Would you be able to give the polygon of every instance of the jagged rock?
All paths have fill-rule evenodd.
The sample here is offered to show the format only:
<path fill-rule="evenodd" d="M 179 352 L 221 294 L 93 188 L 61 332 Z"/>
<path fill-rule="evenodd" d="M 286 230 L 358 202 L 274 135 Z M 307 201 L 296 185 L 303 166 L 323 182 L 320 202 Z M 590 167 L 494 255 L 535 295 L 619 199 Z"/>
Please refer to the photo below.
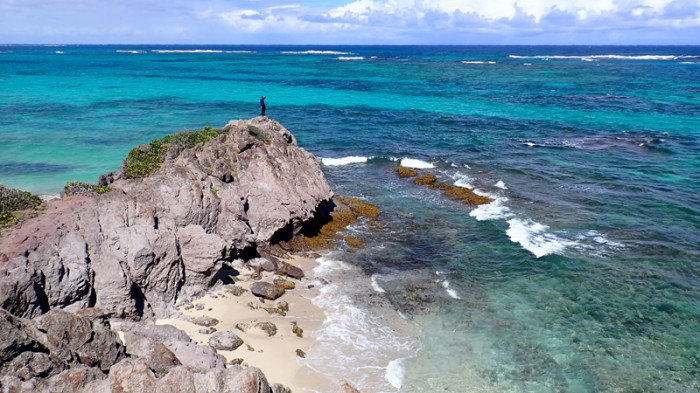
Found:
<path fill-rule="evenodd" d="M 222 268 L 223 262 L 227 257 L 229 247 L 223 238 L 215 234 L 207 234 L 203 227 L 198 225 L 191 225 L 178 229 L 178 235 L 180 242 L 182 260 L 184 264 L 186 273 L 186 281 L 188 285 L 201 285 L 205 287 L 210 286 L 211 282 L 215 277 L 214 274 Z"/>
<path fill-rule="evenodd" d="M 280 297 L 285 293 L 284 287 L 267 282 L 254 282 L 250 287 L 250 291 L 256 296 L 261 297 L 265 299 L 271 300 L 275 300 Z"/>
<path fill-rule="evenodd" d="M 343 380 L 341 384 L 341 393 L 360 393 L 359 391 L 347 382 L 348 381 Z"/>
<path fill-rule="evenodd" d="M 253 258 L 246 263 L 250 268 L 254 269 L 258 269 L 270 272 L 277 271 L 277 265 L 272 261 L 266 258 Z"/>
<path fill-rule="evenodd" d="M 60 310 L 53 310 L 36 320 L 32 320 L 15 317 L 4 310 L 0 309 L 0 375 L 10 375 L 26 381 L 36 377 L 48 377 L 56 375 L 69 368 L 82 366 L 93 367 L 99 372 L 105 372 L 114 364 L 125 357 L 125 349 L 118 340 L 117 335 L 110 330 L 108 325 L 97 324 L 87 318 Z"/>
<path fill-rule="evenodd" d="M 181 364 L 180 360 L 176 357 L 174 353 L 168 349 L 165 345 L 159 342 L 154 342 L 146 338 L 137 340 L 127 347 L 127 352 L 130 356 L 143 358 L 150 370 L 157 376 L 164 376 L 172 368 Z"/>
<path fill-rule="evenodd" d="M 34 392 L 47 393 L 76 393 L 81 391 L 85 386 L 93 381 L 104 380 L 105 376 L 99 369 L 82 366 L 78 366 L 64 371 L 59 374 L 40 382 Z"/>
<path fill-rule="evenodd" d="M 285 275 L 297 279 L 301 279 L 304 277 L 304 273 L 302 269 L 298 267 L 280 260 L 276 261 L 277 265 L 277 273 L 281 275 Z"/>
<path fill-rule="evenodd" d="M 225 367 L 226 359 L 217 353 L 215 349 L 207 345 L 198 345 L 184 332 L 170 325 L 147 325 L 136 323 L 124 322 L 118 325 L 115 325 L 115 329 L 122 330 L 127 349 L 140 339 L 149 339 L 155 346 L 155 343 L 161 343 L 169 349 L 184 366 L 197 371 L 206 371 L 212 369 Z"/>
<path fill-rule="evenodd" d="M 277 278 L 273 280 L 274 285 L 276 285 L 286 290 L 289 289 L 295 289 L 296 286 L 294 282 L 287 280 L 279 278 Z"/>
<path fill-rule="evenodd" d="M 234 296 L 238 297 L 244 294 L 247 291 L 243 288 L 238 286 L 233 286 L 227 291 Z"/>
<path fill-rule="evenodd" d="M 216 325 L 220 322 L 215 318 L 214 318 L 206 316 L 192 316 L 189 318 L 190 322 L 191 322 L 197 325 L 207 327 L 211 327 Z"/>
<path fill-rule="evenodd" d="M 115 333 L 111 331 L 109 326 L 94 323 L 87 318 L 59 310 L 53 310 L 35 320 L 38 329 L 46 334 L 46 342 L 52 358 L 57 358 L 67 365 L 77 363 L 92 367 L 97 367 L 103 371 L 108 371 L 110 367 L 125 356 L 125 350 Z"/>
<path fill-rule="evenodd" d="M 203 328 L 198 330 L 199 333 L 202 334 L 209 335 L 217 331 L 217 329 L 212 327 L 206 327 L 208 328 Z"/>
<path fill-rule="evenodd" d="M 292 331 L 295 335 L 299 337 L 303 337 L 303 329 L 300 327 L 298 325 L 296 321 L 294 321 L 291 323 L 292 327 Z"/>
<path fill-rule="evenodd" d="M 160 169 L 144 179 L 127 179 L 123 169 L 102 177 L 101 181 L 115 190 L 105 194 L 73 196 L 48 202 L 46 211 L 25 221 L 6 236 L 0 237 L 0 300 L 0 305 L 17 316 L 34 317 L 54 308 L 73 310 L 95 306 L 104 310 L 110 317 L 138 319 L 167 315 L 166 308 L 189 286 L 212 286 L 222 264 L 251 249 L 262 249 L 299 232 L 303 224 L 313 218 L 318 208 L 331 199 L 332 193 L 315 157 L 297 146 L 294 136 L 274 120 L 259 117 L 249 120 L 230 121 L 225 127 L 226 132 L 213 140 L 185 150 L 171 146 Z M 299 278 L 299 271 L 284 274 Z"/>
<path fill-rule="evenodd" d="M 220 350 L 232 351 L 238 348 L 243 344 L 243 340 L 236 335 L 233 331 L 222 331 L 213 334 L 209 339 L 209 345 L 215 349 Z"/>

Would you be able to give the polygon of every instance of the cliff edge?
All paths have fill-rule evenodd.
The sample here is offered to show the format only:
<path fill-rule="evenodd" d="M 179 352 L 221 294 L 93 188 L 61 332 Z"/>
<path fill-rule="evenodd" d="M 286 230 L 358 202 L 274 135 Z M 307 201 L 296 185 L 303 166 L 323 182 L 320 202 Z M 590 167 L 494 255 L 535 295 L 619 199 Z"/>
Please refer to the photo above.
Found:
<path fill-rule="evenodd" d="M 54 309 L 75 311 L 91 307 L 100 308 L 108 317 L 138 320 L 166 314 L 169 306 L 185 293 L 195 293 L 211 286 L 218 280 L 227 261 L 255 256 L 279 240 L 288 240 L 302 228 L 333 195 L 315 156 L 297 146 L 296 138 L 278 122 L 264 117 L 230 121 L 215 138 L 185 149 L 175 143 L 158 145 L 163 151 L 163 157 L 152 174 L 142 178 L 128 170 L 129 158 L 120 171 L 101 177 L 100 184 L 113 189 L 108 193 L 71 196 L 49 202 L 47 211 L 25 221 L 0 240 L 0 306 L 15 316 L 33 318 Z M 140 146 L 138 150 L 148 156 L 153 148 L 153 144 Z"/>

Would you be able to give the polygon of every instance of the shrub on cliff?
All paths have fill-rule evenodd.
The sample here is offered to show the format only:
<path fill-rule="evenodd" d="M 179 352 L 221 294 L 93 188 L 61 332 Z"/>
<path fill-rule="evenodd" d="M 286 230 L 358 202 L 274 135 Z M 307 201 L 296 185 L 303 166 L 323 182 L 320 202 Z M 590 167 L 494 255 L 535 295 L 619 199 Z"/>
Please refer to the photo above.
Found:
<path fill-rule="evenodd" d="M 39 197 L 28 192 L 15 189 L 10 189 L 0 184 L 0 226 L 14 222 L 16 218 L 13 212 L 31 209 L 33 210 L 38 208 L 42 204 L 42 200 Z"/>
<path fill-rule="evenodd" d="M 125 173 L 128 178 L 140 178 L 148 176 L 160 168 L 165 158 L 166 153 L 170 145 L 178 146 L 183 149 L 191 148 L 200 143 L 204 143 L 222 134 L 225 130 L 213 128 L 208 126 L 201 130 L 182 132 L 151 141 L 149 145 L 142 145 L 132 149 L 128 154 L 124 166 Z"/>
<path fill-rule="evenodd" d="M 64 194 L 67 195 L 96 194 L 103 194 L 112 191 L 113 189 L 107 186 L 101 186 L 82 182 L 76 181 L 67 183 L 64 189 Z"/>

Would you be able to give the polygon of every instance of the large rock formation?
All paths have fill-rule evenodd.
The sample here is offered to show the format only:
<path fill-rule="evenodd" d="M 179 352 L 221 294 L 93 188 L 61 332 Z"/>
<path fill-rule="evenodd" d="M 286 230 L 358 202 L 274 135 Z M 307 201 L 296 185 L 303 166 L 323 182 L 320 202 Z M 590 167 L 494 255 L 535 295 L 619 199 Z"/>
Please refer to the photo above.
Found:
<path fill-rule="evenodd" d="M 34 317 L 56 308 L 75 310 L 97 306 L 111 317 L 137 319 L 159 315 L 188 288 L 202 289 L 213 285 L 224 263 L 242 255 L 253 255 L 277 241 L 289 239 L 333 196 L 315 157 L 297 146 L 295 137 L 276 121 L 259 117 L 249 120 L 230 121 L 225 128 L 226 132 L 214 139 L 186 150 L 171 146 L 162 167 L 146 178 L 128 179 L 121 170 L 102 179 L 115 190 L 102 195 L 80 195 L 50 202 L 46 212 L 24 222 L 7 236 L 0 238 L 0 306 L 17 316 Z"/>
<path fill-rule="evenodd" d="M 236 366 L 226 368 L 223 361 L 214 363 L 203 361 L 201 357 L 191 357 L 192 351 L 184 352 L 183 362 L 166 346 L 178 342 L 190 342 L 189 337 L 172 327 L 152 326 L 153 331 L 138 329 L 127 330 L 127 351 L 102 315 L 95 309 L 75 314 L 59 310 L 53 310 L 34 320 L 16 317 L 0 308 L 0 391 L 19 393 L 133 393 L 155 392 L 188 393 L 196 392 L 209 393 L 235 392 L 258 393 L 289 393 L 289 390 L 277 384 L 269 384 L 259 369 Z M 197 366 L 187 366 L 185 362 L 197 363 Z M 212 358 L 221 357 L 214 352 Z"/>

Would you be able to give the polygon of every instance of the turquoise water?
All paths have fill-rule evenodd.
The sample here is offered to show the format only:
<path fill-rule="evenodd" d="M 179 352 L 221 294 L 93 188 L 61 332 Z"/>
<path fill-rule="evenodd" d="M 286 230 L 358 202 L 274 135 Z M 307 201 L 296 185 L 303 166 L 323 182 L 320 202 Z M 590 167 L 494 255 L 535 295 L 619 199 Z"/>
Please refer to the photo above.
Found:
<path fill-rule="evenodd" d="M 378 285 L 394 309 L 419 329 L 419 345 L 400 364 L 405 376 L 389 378 L 404 392 L 700 392 L 700 57 L 699 47 L 230 47 L 0 46 L 0 183 L 44 194 L 58 193 L 68 180 L 96 181 L 98 175 L 117 169 L 129 148 L 175 131 L 223 125 L 230 119 L 257 116 L 259 95 L 267 95 L 268 115 L 292 130 L 303 147 L 323 159 L 326 176 L 338 194 L 361 196 L 384 211 L 378 228 L 352 227 L 368 247 L 351 254 L 340 248 L 332 256 L 360 269 Z M 397 165 L 407 157 L 448 183 L 467 184 L 497 199 L 492 205 L 472 209 L 394 175 Z M 370 312 L 374 304 L 359 293 L 351 301 Z M 359 381 L 362 392 L 397 390 Z"/>

